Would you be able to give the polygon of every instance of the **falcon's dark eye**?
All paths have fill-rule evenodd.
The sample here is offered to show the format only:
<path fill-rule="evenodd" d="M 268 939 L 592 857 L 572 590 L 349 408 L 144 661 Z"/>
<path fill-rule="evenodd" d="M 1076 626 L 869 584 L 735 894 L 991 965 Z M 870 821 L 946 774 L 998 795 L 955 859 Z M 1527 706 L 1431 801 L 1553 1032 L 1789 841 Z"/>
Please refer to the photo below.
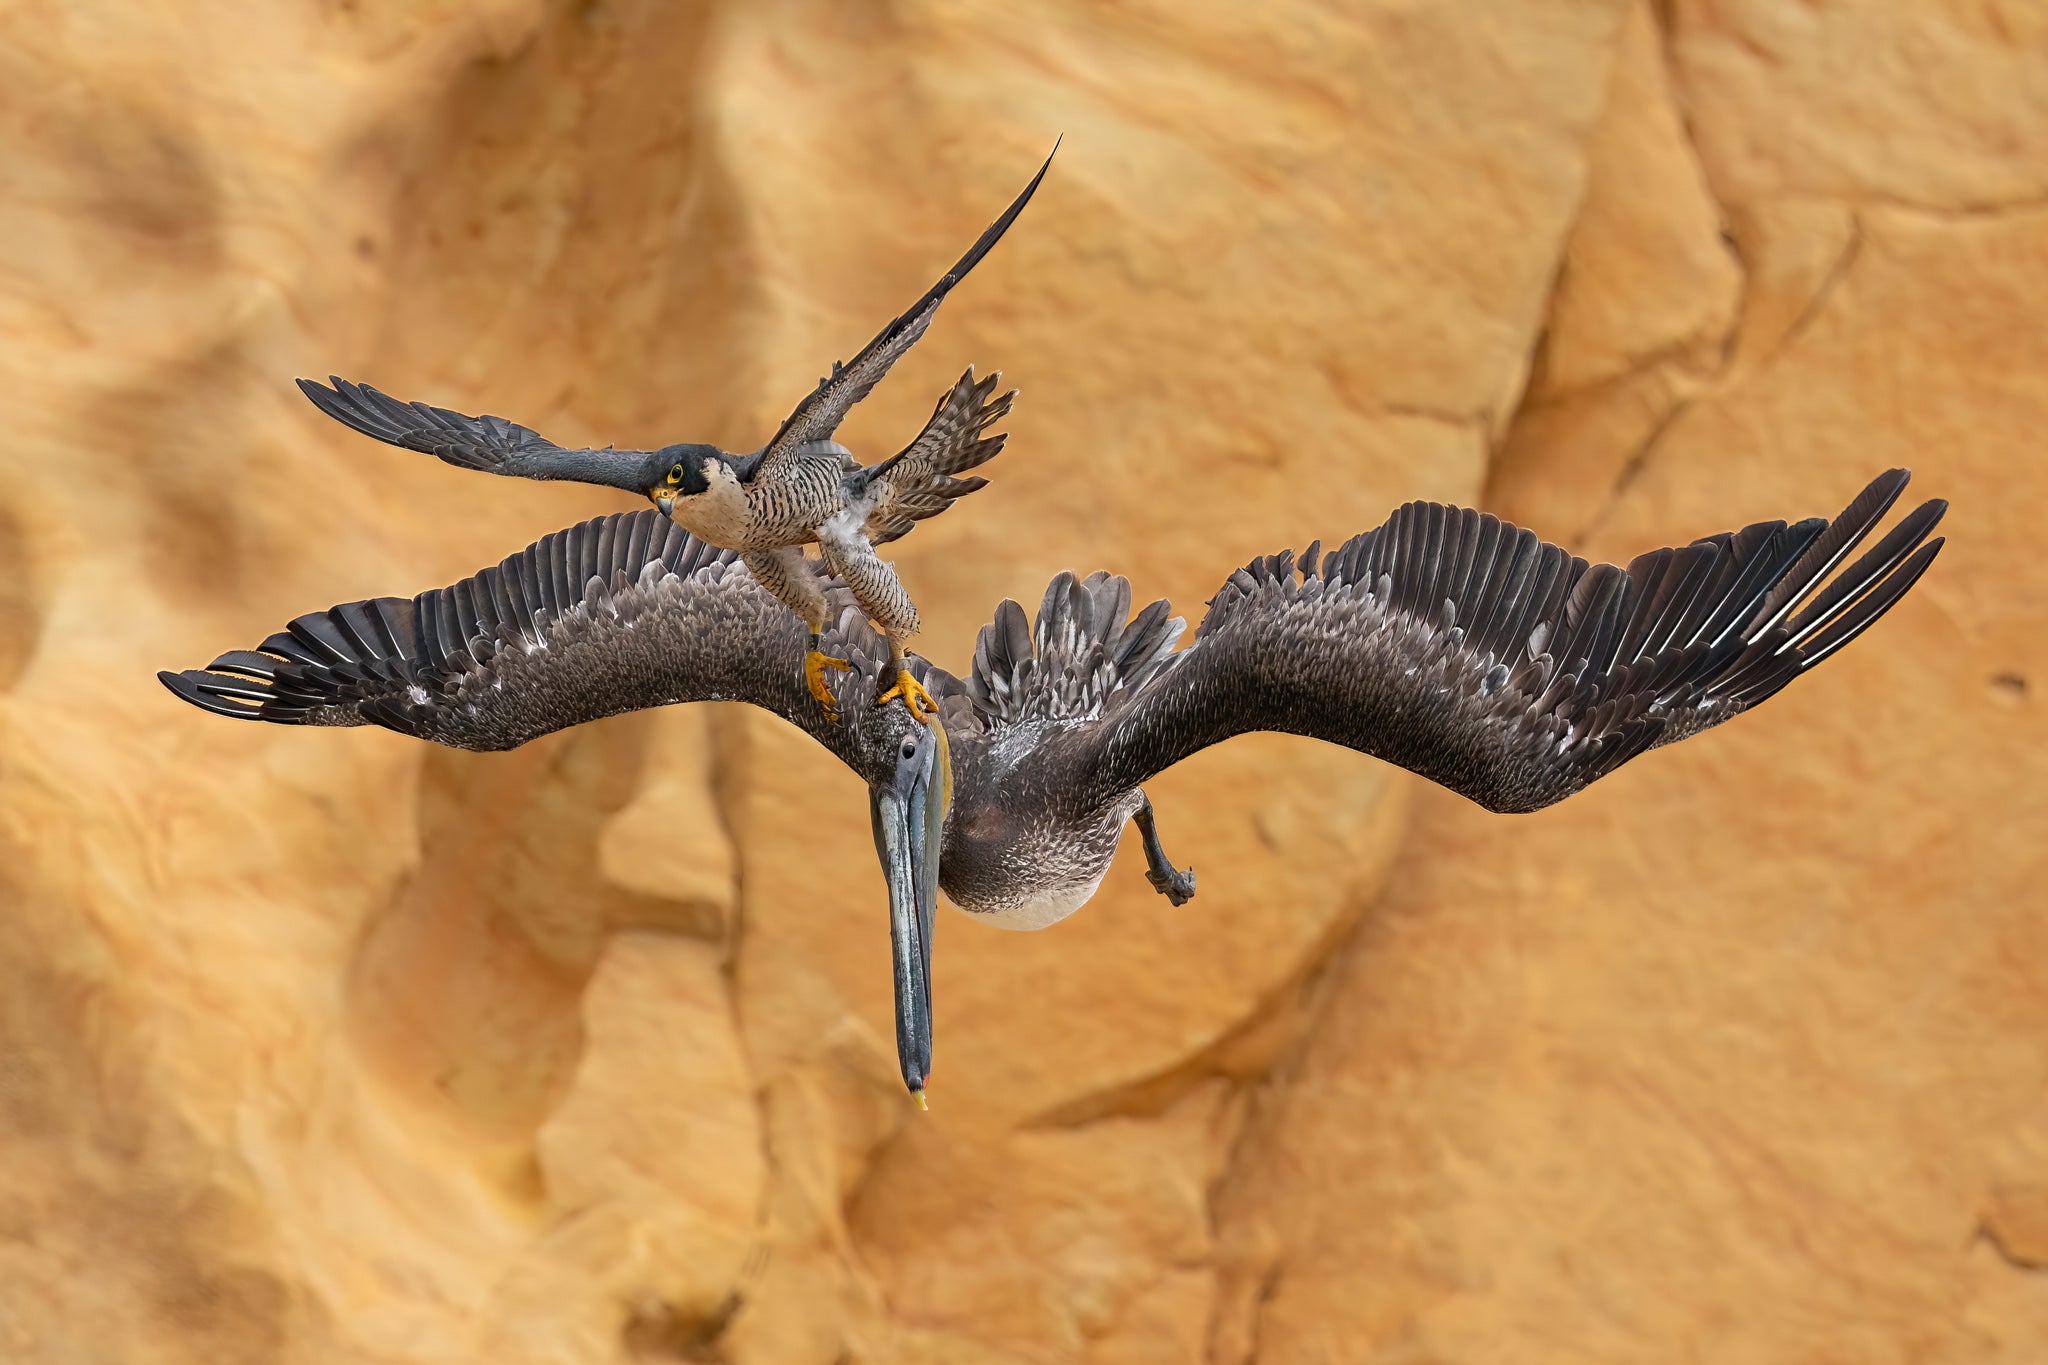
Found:
<path fill-rule="evenodd" d="M 666 477 L 667 484 L 672 487 L 682 484 L 684 477 L 684 465 L 679 462 L 671 466 Z"/>

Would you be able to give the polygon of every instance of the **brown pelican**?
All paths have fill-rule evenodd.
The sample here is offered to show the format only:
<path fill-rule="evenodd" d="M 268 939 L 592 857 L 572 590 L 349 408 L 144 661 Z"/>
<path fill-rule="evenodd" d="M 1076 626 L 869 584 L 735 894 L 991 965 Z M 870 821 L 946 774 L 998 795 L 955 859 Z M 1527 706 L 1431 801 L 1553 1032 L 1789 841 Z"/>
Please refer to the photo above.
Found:
<path fill-rule="evenodd" d="M 903 643 L 920 629 L 918 612 L 891 565 L 879 559 L 875 550 L 988 482 L 981 477 L 958 478 L 999 454 L 1005 438 L 983 433 L 1011 410 L 1015 390 L 991 399 L 999 374 L 977 382 L 971 367 L 941 399 L 920 435 L 896 455 L 866 467 L 832 437 L 849 412 L 924 335 L 948 292 L 989 252 L 1032 197 L 1050 164 L 1051 156 L 1019 195 L 943 277 L 845 364 L 835 363 L 762 448 L 742 456 L 705 443 L 676 443 L 657 450 L 566 449 L 501 416 L 472 417 L 419 402 L 402 401 L 331 375 L 332 388 L 301 378 L 298 386 L 319 409 L 362 434 L 463 467 L 507 476 L 598 484 L 646 496 L 703 543 L 740 552 L 754 579 L 810 625 L 810 646 L 801 664 L 812 696 L 830 712 L 836 693 L 824 684 L 824 671 L 850 666 L 822 649 L 828 602 L 800 547 L 817 543 L 826 567 L 888 636 L 893 682 L 877 703 L 904 696 L 916 710 L 936 711 L 936 704 L 903 661 Z"/>
<path fill-rule="evenodd" d="M 1923 503 L 1846 570 L 1841 567 L 1906 487 L 1906 470 L 1881 474 L 1835 520 L 1772 521 L 1638 556 L 1626 569 L 1580 559 L 1486 513 L 1417 501 L 1334 550 L 1260 557 L 1228 577 L 1187 649 L 1164 600 L 1131 615 L 1129 583 L 1107 574 L 1056 576 L 1032 622 L 1014 600 L 1001 603 L 961 677 L 911 656 L 940 713 L 922 725 L 903 704 L 849 707 L 834 721 L 810 704 L 797 670 L 805 635 L 735 554 L 705 545 L 650 510 L 581 522 L 448 589 L 351 603 L 301 617 L 251 651 L 229 652 L 205 669 L 158 675 L 179 697 L 217 714 L 293 725 L 377 725 L 456 747 L 495 751 L 604 715 L 695 699 L 749 701 L 804 729 L 869 783 L 874 837 L 889 891 L 900 1071 L 919 1103 L 931 1063 L 930 957 L 937 889 L 973 917 L 1015 929 L 1043 928 L 1087 902 L 1106 871 L 1126 820 L 1140 829 L 1151 884 L 1177 905 L 1195 892 L 1194 876 L 1168 861 L 1142 783 L 1186 756 L 1236 734 L 1267 729 L 1321 738 L 1399 764 L 1498 812 L 1532 812 L 1567 797 L 1651 747 L 1685 738 L 1758 704 L 1857 637 L 1909 589 L 1937 554 L 1943 501 Z M 828 584 L 832 643 L 851 663 L 836 685 L 845 701 L 887 682 L 888 650 L 842 585 Z"/>

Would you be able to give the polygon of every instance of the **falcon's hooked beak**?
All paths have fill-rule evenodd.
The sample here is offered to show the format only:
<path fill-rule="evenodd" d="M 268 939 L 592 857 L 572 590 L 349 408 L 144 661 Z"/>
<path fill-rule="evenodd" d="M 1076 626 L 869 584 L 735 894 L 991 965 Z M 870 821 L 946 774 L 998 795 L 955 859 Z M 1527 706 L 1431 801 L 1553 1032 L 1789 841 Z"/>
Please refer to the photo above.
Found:
<path fill-rule="evenodd" d="M 943 725 L 936 718 L 927 726 L 918 726 L 900 738 L 892 780 L 871 788 L 871 814 L 875 842 L 888 885 L 895 988 L 896 1034 L 901 1074 L 921 1109 L 926 1106 L 923 1090 L 931 1070 L 932 1040 L 930 964 L 943 827 L 951 797 L 950 752 Z"/>
<path fill-rule="evenodd" d="M 658 488 L 650 492 L 651 499 L 663 515 L 672 517 L 675 498 L 675 491 L 665 488 Z"/>

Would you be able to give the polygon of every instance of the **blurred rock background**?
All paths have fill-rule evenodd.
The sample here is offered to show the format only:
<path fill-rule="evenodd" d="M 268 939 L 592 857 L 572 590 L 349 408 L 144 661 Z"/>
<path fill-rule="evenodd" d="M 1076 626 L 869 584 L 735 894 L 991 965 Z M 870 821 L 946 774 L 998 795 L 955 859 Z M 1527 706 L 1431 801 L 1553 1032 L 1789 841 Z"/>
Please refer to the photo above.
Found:
<path fill-rule="evenodd" d="M 1386 0 L 1349 4 L 315 2 L 205 6 L 15 0 L 0 15 L 0 1359 L 19 1363 L 724 1362 L 2035 1362 L 2048 1358 L 2048 577 L 2040 553 L 2048 395 L 2048 10 L 2037 0 Z M 892 1066 L 883 901 L 855 779 L 777 722 L 726 707 L 622 718 L 496 756 L 447 753 L 384 733 L 233 726 L 180 705 L 153 681 L 333 602 L 445 583 L 620 498 L 472 476 L 347 434 L 288 382 L 332 372 L 579 441 L 757 443 L 816 376 L 928 284 L 1065 134 L 1039 199 L 845 434 L 870 456 L 892 451 L 969 361 L 1023 388 L 993 487 L 898 547 L 937 661 L 958 667 L 1000 596 L 1034 601 L 1052 571 L 1112 567 L 1191 614 L 1250 555 L 1363 530 L 1410 496 L 1478 502 L 1590 556 L 1616 558 L 1765 517 L 1829 514 L 1889 464 L 1952 502 L 1946 554 L 1879 630 L 1765 709 L 1532 818 L 1497 818 L 1362 757 L 1276 736 L 1235 741 L 1154 784 L 1167 846 L 1202 875 L 1196 902 L 1167 908 L 1131 850 L 1085 914 L 1037 936 L 942 922 L 934 1111 L 911 1110 Z"/>

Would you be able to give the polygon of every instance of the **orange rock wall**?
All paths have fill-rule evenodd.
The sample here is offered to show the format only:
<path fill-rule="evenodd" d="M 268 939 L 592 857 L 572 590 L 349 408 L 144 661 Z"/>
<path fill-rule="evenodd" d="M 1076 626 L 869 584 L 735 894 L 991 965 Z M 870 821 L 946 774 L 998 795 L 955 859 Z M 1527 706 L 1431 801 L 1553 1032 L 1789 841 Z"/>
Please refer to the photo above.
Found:
<path fill-rule="evenodd" d="M 23 0 L 0 14 L 0 1359 L 27 1363 L 756 1362 L 2035 1362 L 2048 1358 L 2048 574 L 2039 551 L 2048 391 L 2048 11 L 2033 0 L 1046 4 L 325 3 L 207 7 Z M 181 706 L 153 681 L 331 602 L 446 583 L 618 498 L 471 476 L 346 434 L 288 384 L 331 371 L 580 441 L 756 443 L 814 376 L 914 296 L 1066 134 L 1039 199 L 844 434 L 885 454 L 968 361 L 1023 388 L 993 487 L 898 546 L 937 660 L 957 667 L 1001 595 L 1032 601 L 1055 569 L 1111 567 L 1190 613 L 1251 554 L 1363 530 L 1410 496 L 1474 501 L 1604 558 L 1772 516 L 1829 513 L 1891 463 L 1954 504 L 1936 568 L 1873 635 L 1751 718 L 1635 765 L 1550 813 L 1501 819 L 1354 754 L 1269 735 L 1208 752 L 1153 784 L 1168 850 L 1200 870 L 1201 896 L 1169 910 L 1130 850 L 1084 914 L 1036 936 L 942 922 L 934 1112 L 915 1114 L 894 1077 L 882 901 L 855 779 L 776 721 L 721 707 L 621 718 L 501 755 L 453 754 L 380 732 L 237 727 Z"/>

